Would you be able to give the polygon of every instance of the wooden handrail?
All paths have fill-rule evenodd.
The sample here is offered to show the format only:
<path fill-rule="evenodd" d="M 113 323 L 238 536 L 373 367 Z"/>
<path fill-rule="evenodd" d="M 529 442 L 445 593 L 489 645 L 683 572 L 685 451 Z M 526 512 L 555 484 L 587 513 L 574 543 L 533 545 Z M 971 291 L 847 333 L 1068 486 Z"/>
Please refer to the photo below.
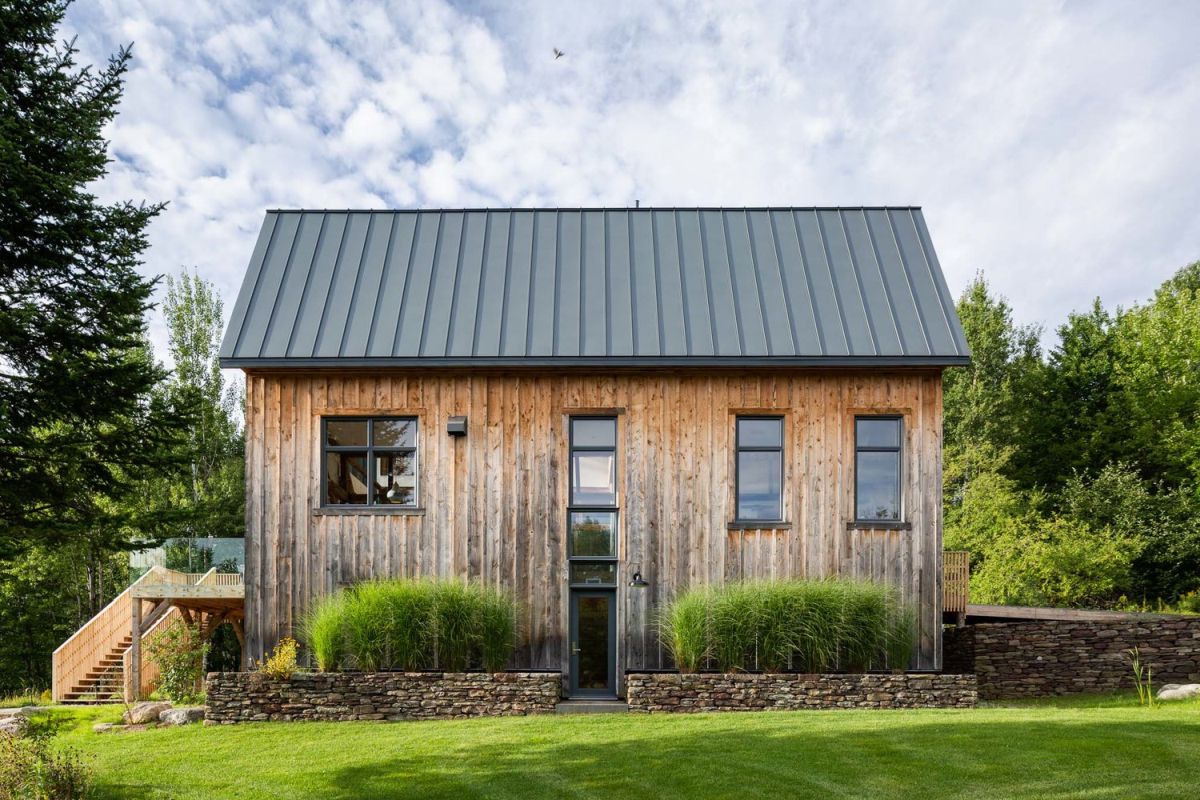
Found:
<path fill-rule="evenodd" d="M 943 551 L 943 613 L 966 614 L 969 598 L 969 587 L 970 553 L 966 551 Z"/>
<path fill-rule="evenodd" d="M 134 587 L 163 580 L 164 568 L 154 566 L 121 593 L 55 650 L 52 656 L 52 695 L 55 701 L 60 701 L 96 664 L 98 656 L 116 647 L 120 641 L 131 633 L 131 593 Z"/>

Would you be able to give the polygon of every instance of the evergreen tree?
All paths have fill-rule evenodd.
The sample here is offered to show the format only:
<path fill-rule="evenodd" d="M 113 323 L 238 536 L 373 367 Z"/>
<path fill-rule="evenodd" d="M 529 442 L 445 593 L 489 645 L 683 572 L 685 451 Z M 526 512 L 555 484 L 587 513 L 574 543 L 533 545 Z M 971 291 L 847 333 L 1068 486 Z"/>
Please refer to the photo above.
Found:
<path fill-rule="evenodd" d="M 162 210 L 160 205 L 100 202 L 88 188 L 105 174 L 108 147 L 102 132 L 116 113 L 131 52 L 122 48 L 101 70 L 76 66 L 74 44 L 55 45 L 56 30 L 65 12 L 66 2 L 22 2 L 0 4 L 0 554 L 23 550 L 36 543 L 72 541 L 82 535 L 101 536 L 101 548 L 128 545 L 129 520 L 111 518 L 115 503 L 128 494 L 136 474 L 175 462 L 174 447 L 188 420 L 150 396 L 165 376 L 144 348 L 144 318 L 154 285 L 136 271 L 146 244 L 146 226 Z"/>

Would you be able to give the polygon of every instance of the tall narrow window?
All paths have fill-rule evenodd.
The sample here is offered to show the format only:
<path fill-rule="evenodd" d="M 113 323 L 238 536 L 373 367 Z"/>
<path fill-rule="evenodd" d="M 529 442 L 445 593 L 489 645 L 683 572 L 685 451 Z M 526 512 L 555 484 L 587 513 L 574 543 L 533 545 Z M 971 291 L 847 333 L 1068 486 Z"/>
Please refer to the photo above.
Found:
<path fill-rule="evenodd" d="M 568 530 L 569 580 L 572 585 L 592 586 L 616 585 L 616 575 L 618 503 L 616 465 L 616 417 L 572 417 L 570 421 L 570 494 L 568 514 Z"/>
<path fill-rule="evenodd" d="M 324 475 L 323 504 L 329 506 L 352 505 L 412 507 L 417 506 L 417 447 L 418 421 L 411 417 L 388 418 L 327 418 L 323 419 Z"/>
<path fill-rule="evenodd" d="M 900 417 L 857 417 L 855 421 L 856 453 L 855 471 L 856 475 L 856 519 L 862 521 L 899 521 L 901 517 L 901 457 L 902 423 Z"/>
<path fill-rule="evenodd" d="M 738 521 L 782 521 L 782 458 L 783 420 L 779 417 L 737 417 L 736 424 L 736 515 Z"/>

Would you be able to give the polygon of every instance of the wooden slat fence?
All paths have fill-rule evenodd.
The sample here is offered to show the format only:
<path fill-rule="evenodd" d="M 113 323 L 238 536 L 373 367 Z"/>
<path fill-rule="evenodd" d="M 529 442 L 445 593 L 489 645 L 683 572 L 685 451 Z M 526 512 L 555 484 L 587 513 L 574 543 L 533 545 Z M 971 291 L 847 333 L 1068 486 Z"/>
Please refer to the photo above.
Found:
<path fill-rule="evenodd" d="M 969 568 L 970 560 L 968 551 L 943 551 L 943 612 L 965 614 L 969 598 Z"/>

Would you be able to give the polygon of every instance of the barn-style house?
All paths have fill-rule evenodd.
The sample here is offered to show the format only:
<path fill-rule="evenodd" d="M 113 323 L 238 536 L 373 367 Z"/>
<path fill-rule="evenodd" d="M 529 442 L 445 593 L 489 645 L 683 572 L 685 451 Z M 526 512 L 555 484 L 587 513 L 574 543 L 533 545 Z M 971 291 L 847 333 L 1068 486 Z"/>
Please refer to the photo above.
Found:
<path fill-rule="evenodd" d="M 968 362 L 966 343 L 919 208 L 716 208 L 349 211 L 268 211 L 222 347 L 222 364 L 246 372 L 247 498 L 245 632 L 247 653 L 258 656 L 296 629 L 301 615 L 318 596 L 375 576 L 419 576 L 470 579 L 507 586 L 521 602 L 523 641 L 512 667 L 561 670 L 568 696 L 620 696 L 624 671 L 670 667 L 656 634 L 655 611 L 685 587 L 747 578 L 840 575 L 895 584 L 918 610 L 915 669 L 941 668 L 941 493 L 942 369 Z"/>

